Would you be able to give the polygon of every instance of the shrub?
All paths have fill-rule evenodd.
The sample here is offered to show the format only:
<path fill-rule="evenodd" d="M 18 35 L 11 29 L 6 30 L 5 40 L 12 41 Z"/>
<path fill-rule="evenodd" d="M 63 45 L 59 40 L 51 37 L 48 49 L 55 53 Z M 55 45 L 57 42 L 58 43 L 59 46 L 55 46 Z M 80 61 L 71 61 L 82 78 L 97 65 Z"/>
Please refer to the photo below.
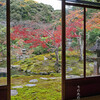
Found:
<path fill-rule="evenodd" d="M 36 46 L 38 47 L 34 48 L 34 50 L 33 54 L 39 55 L 45 53 L 49 52 L 47 50 L 49 49 L 45 48 L 44 48 L 40 46 Z"/>

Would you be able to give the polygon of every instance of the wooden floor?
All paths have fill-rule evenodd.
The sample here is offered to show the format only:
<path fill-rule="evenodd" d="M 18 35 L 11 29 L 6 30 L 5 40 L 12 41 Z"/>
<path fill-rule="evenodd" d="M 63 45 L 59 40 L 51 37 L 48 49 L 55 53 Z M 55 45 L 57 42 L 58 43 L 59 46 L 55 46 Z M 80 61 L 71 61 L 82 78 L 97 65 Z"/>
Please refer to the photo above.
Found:
<path fill-rule="evenodd" d="M 96 96 L 94 96 L 82 98 L 79 100 L 100 100 L 100 95 Z"/>

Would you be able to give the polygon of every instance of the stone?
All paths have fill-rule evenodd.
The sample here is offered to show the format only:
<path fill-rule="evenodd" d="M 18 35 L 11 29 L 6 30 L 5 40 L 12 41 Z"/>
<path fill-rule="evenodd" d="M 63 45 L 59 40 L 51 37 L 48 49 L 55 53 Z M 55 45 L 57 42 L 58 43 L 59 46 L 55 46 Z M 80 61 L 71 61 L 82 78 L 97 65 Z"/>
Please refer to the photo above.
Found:
<path fill-rule="evenodd" d="M 25 58 L 29 58 L 31 56 L 27 55 L 26 54 Z"/>
<path fill-rule="evenodd" d="M 0 60 L 0 62 L 3 62 L 3 60 Z"/>
<path fill-rule="evenodd" d="M 32 74 L 37 75 L 37 73 L 33 72 L 29 72 Z"/>
<path fill-rule="evenodd" d="M 52 78 L 48 78 L 51 79 L 56 79 L 56 77 L 50 77 Z"/>
<path fill-rule="evenodd" d="M 94 73 L 92 74 L 97 75 L 97 61 L 94 61 Z"/>
<path fill-rule="evenodd" d="M 74 70 L 70 67 L 68 67 L 66 71 L 68 72 Z"/>
<path fill-rule="evenodd" d="M 50 74 L 55 72 L 51 71 L 47 73 L 49 74 L 47 75 L 51 75 Z"/>
<path fill-rule="evenodd" d="M 38 74 L 43 75 L 48 75 L 48 73 L 46 72 L 41 72 Z"/>
<path fill-rule="evenodd" d="M 94 67 L 94 65 L 90 63 L 89 65 L 90 67 Z"/>
<path fill-rule="evenodd" d="M 46 78 L 40 77 L 40 79 L 44 80 L 48 80 L 48 78 Z"/>
<path fill-rule="evenodd" d="M 11 87 L 14 88 L 23 88 L 23 86 L 13 86 L 15 87 Z"/>
<path fill-rule="evenodd" d="M 31 87 L 36 86 L 36 84 L 26 84 L 25 86 Z"/>
<path fill-rule="evenodd" d="M 74 75 L 66 75 L 66 78 L 80 78 L 82 76 Z"/>
<path fill-rule="evenodd" d="M 44 55 L 44 60 L 47 60 L 48 58 L 47 59 Z"/>
<path fill-rule="evenodd" d="M 7 73 L 7 68 L 0 68 L 0 73 Z"/>
<path fill-rule="evenodd" d="M 54 73 L 54 71 L 50 71 L 49 73 Z"/>
<path fill-rule="evenodd" d="M 11 65 L 11 68 L 20 68 L 20 65 Z"/>
<path fill-rule="evenodd" d="M 11 90 L 11 96 L 16 96 L 18 94 L 17 90 Z"/>
<path fill-rule="evenodd" d="M 28 73 L 32 72 L 30 71 L 32 70 L 27 70 Z"/>
<path fill-rule="evenodd" d="M 34 83 L 39 81 L 37 79 L 33 79 L 28 82 L 33 82 Z"/>
<path fill-rule="evenodd" d="M 3 60 L 7 60 L 6 56 L 5 58 L 4 56 Z"/>

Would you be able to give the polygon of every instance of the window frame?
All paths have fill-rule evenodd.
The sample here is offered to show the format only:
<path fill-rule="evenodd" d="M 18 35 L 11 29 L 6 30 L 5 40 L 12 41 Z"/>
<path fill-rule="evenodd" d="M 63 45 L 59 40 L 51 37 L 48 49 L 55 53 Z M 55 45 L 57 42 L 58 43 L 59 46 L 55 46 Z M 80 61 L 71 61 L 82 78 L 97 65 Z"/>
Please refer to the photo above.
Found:
<path fill-rule="evenodd" d="M 10 0 L 6 0 L 6 30 L 7 36 L 6 34 L 7 44 L 7 85 L 4 85 L 0 86 L 0 94 L 2 91 L 2 96 L 0 98 L 2 99 L 11 100 L 11 96 L 10 89 L 11 86 L 10 83 L 11 85 L 10 81 L 11 83 L 10 78 L 10 64 L 11 66 L 10 61 Z"/>
<path fill-rule="evenodd" d="M 10 56 L 10 0 L 6 0 L 6 19 L 7 23 L 6 21 L 7 25 L 6 28 L 7 26 L 7 100 L 11 100 L 11 90 L 10 87 L 11 89 L 11 85 L 10 72 L 10 65 L 11 67 L 10 61 L 11 63 Z"/>
<path fill-rule="evenodd" d="M 100 7 L 89 5 L 81 4 L 70 2 L 65 2 L 65 0 L 62 0 L 62 100 L 65 100 L 65 95 L 66 95 L 65 91 L 66 79 L 65 75 L 66 77 L 65 73 L 66 75 L 66 69 L 65 71 L 66 67 L 66 56 L 65 58 L 66 52 L 65 53 L 66 47 L 66 41 L 65 43 L 66 39 L 66 35 L 65 32 L 66 34 L 65 23 L 66 19 L 65 18 L 65 6 L 67 5 L 71 5 L 79 7 L 83 7 L 84 9 L 84 20 L 85 18 L 84 23 L 84 43 L 85 45 L 86 43 L 86 8 L 100 9 Z M 10 64 L 11 60 L 10 62 L 10 0 L 6 0 L 6 12 L 7 16 L 6 14 L 7 29 L 7 87 L 6 85 L 4 86 L 0 86 L 0 89 L 7 89 L 7 100 L 10 100 L 11 99 L 11 95 L 10 90 L 11 86 L 10 71 L 11 62 Z M 86 78 L 86 46 L 84 45 L 84 78 Z M 96 77 L 100 77 L 100 76 L 94 76 Z"/>
<path fill-rule="evenodd" d="M 75 82 L 77 83 L 81 83 L 82 85 L 82 81 L 84 85 L 86 82 L 91 82 L 89 81 L 93 82 L 92 81 L 98 82 L 94 80 L 98 80 L 100 83 L 100 76 L 95 76 L 87 77 L 86 74 L 86 8 L 99 9 L 100 9 L 100 7 L 91 5 L 88 5 L 80 3 L 71 2 L 68 0 L 69 1 L 63 0 L 62 1 L 62 100 L 66 100 L 66 98 L 69 100 L 68 93 L 66 89 L 72 88 L 65 85 L 71 84 L 75 84 Z M 66 13 L 65 15 L 66 11 L 65 6 L 67 5 L 79 7 L 82 7 L 84 10 L 83 14 L 84 18 L 84 30 L 83 28 L 84 32 L 84 70 L 83 68 L 84 72 L 83 78 L 70 79 L 66 79 L 66 27 L 65 29 L 66 23 Z"/>

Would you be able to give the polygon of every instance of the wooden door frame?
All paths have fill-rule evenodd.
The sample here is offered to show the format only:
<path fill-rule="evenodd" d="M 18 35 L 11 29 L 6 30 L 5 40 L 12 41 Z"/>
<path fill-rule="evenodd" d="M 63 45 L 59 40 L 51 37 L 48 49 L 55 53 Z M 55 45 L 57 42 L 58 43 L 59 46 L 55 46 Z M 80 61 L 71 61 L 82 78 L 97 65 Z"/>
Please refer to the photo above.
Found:
<path fill-rule="evenodd" d="M 72 82 L 72 80 L 66 80 L 66 58 L 65 54 L 66 56 L 66 41 L 65 43 L 66 39 L 66 35 L 65 32 L 66 34 L 65 21 L 66 21 L 65 16 L 65 5 L 71 5 L 81 7 L 85 8 L 84 9 L 85 12 L 85 9 L 87 8 L 100 9 L 100 7 L 99 7 L 88 5 L 79 4 L 70 2 L 65 2 L 65 0 L 62 0 L 62 100 L 66 100 L 66 92 L 67 92 L 66 90 L 66 86 L 68 83 L 72 83 L 72 85 L 74 80 L 75 83 L 76 81 L 79 82 L 79 81 L 84 83 L 85 84 L 84 80 L 90 80 L 85 82 L 90 82 L 91 79 L 93 82 L 94 78 L 95 80 L 99 80 L 100 78 L 100 76 L 96 77 L 94 77 L 86 78 L 86 64 L 85 64 L 86 59 L 84 56 L 84 78 L 77 80 L 79 79 L 74 79 Z M 7 100 L 10 100 L 11 98 L 10 87 L 11 89 L 10 83 L 11 85 L 10 72 L 10 0 L 6 0 L 6 15 L 7 31 L 7 86 L 1 86 L 0 89 L 6 90 L 7 94 Z M 85 29 L 86 25 L 86 21 L 85 23 L 86 20 L 84 22 L 84 27 L 85 25 L 84 30 L 84 35 L 86 32 L 86 27 Z M 87 50 L 84 50 L 84 54 L 85 52 Z M 86 11 L 85 13 L 84 11 L 84 15 L 85 15 Z M 84 17 L 84 19 L 86 19 L 85 16 Z M 86 56 L 86 54 L 83 55 Z M 84 49 L 86 48 L 85 46 Z"/>
<path fill-rule="evenodd" d="M 10 0 L 6 0 L 6 32 L 7 36 L 6 34 L 7 46 L 7 85 L 0 86 L 0 100 L 11 100 L 10 89 L 11 85 L 10 87 L 11 82 L 10 84 L 11 80 L 10 82 Z"/>
<path fill-rule="evenodd" d="M 77 85 L 80 85 L 81 87 L 82 93 L 81 91 L 81 96 L 88 96 L 93 95 L 100 94 L 100 86 L 97 84 L 100 84 L 100 76 L 90 77 L 86 77 L 86 8 L 99 9 L 100 9 L 100 7 L 96 6 L 89 5 L 70 2 L 65 2 L 65 0 L 62 0 L 62 100 L 69 100 L 75 98 L 75 95 L 77 95 L 77 92 L 75 92 L 77 88 Z M 66 5 L 77 6 L 75 7 L 80 7 L 84 8 L 84 77 L 82 78 L 70 79 L 66 79 L 66 27 L 65 29 L 66 23 L 66 12 L 65 7 Z M 87 95 L 85 89 L 84 91 L 85 86 L 86 88 L 91 90 L 92 89 L 92 91 L 87 91 L 89 92 Z M 99 86 L 99 88 L 97 87 L 95 86 Z M 91 87 L 95 87 L 95 88 L 91 88 Z M 89 83 L 92 82 L 92 84 Z"/>
<path fill-rule="evenodd" d="M 6 21 L 7 25 L 7 100 L 11 100 L 11 92 L 10 94 L 11 90 L 10 87 L 11 89 L 10 83 L 11 85 L 10 72 L 10 64 L 11 66 L 10 61 L 11 63 L 10 56 L 10 0 L 6 0 L 6 12 L 7 16 L 6 14 L 6 19 L 7 23 Z"/>

